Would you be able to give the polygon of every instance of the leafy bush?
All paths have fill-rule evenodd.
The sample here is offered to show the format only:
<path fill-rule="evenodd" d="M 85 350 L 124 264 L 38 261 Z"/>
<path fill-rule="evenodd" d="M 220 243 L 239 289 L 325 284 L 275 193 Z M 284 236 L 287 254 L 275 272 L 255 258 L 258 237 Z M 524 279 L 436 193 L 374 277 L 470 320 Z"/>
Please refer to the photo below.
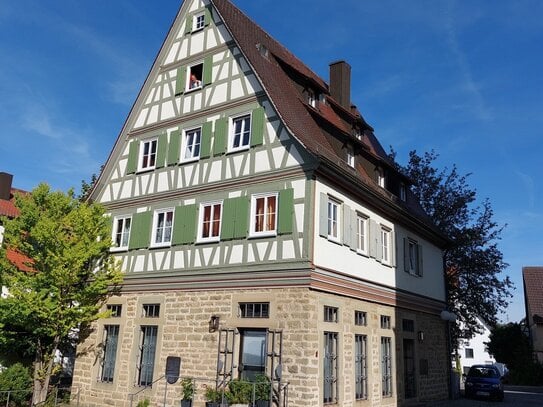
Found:
<path fill-rule="evenodd" d="M 252 384 L 248 382 L 236 379 L 229 382 L 228 387 L 228 392 L 225 393 L 226 398 L 230 404 L 234 404 L 238 403 L 242 404 L 250 402 L 252 397 Z"/>
<path fill-rule="evenodd" d="M 195 392 L 194 383 L 192 377 L 188 377 L 181 380 L 182 394 L 182 400 L 192 400 Z"/>
<path fill-rule="evenodd" d="M 0 372 L 0 404 L 6 405 L 8 395 L 7 391 L 14 391 L 9 394 L 10 406 L 19 406 L 28 405 L 28 402 L 32 393 L 32 378 L 28 369 L 20 363 L 16 363 Z"/>

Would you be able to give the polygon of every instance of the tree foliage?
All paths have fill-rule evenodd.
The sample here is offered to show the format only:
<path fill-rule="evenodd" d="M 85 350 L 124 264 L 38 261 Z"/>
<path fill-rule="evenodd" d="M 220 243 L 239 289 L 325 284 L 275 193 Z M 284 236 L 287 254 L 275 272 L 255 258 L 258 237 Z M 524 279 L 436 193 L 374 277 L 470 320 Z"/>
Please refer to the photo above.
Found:
<path fill-rule="evenodd" d="M 522 325 L 518 323 L 510 323 L 505 325 L 498 325 L 492 329 L 487 345 L 489 353 L 493 355 L 497 362 L 506 364 L 510 371 L 509 376 L 510 381 L 515 384 L 534 385 L 541 385 L 543 382 L 543 367 L 533 359 L 533 355 L 532 350 L 528 336 L 523 333 Z"/>
<path fill-rule="evenodd" d="M 104 216 L 104 210 L 100 205 L 81 202 L 72 193 L 52 192 L 46 184 L 40 184 L 31 194 L 18 196 L 15 203 L 21 214 L 13 219 L 2 219 L 5 228 L 4 245 L 0 252 L 0 274 L 3 284 L 8 287 L 9 294 L 0 300 L 0 354 L 19 354 L 21 359 L 32 359 L 34 367 L 34 403 L 44 401 L 51 375 L 55 373 L 55 354 L 65 343 L 76 340 L 90 323 L 100 317 L 100 307 L 121 281 L 121 273 L 109 251 L 111 245 L 109 220 Z M 26 263 L 30 271 L 19 270 L 6 257 L 6 249 L 18 252 L 28 259 Z"/>
<path fill-rule="evenodd" d="M 28 368 L 21 363 L 15 363 L 0 372 L 0 403 L 3 405 L 7 405 L 8 401 L 8 393 L 4 391 L 10 391 L 9 398 L 9 405 L 18 407 L 21 406 L 27 406 L 29 398 L 31 394 L 32 379 Z"/>
<path fill-rule="evenodd" d="M 410 151 L 408 164 L 403 169 L 404 173 L 414 181 L 412 191 L 419 200 L 423 208 L 435 224 L 452 242 L 444 253 L 444 260 L 451 311 L 456 313 L 461 323 L 457 325 L 455 336 L 469 338 L 478 330 L 477 315 L 491 325 L 496 324 L 498 314 L 506 309 L 513 287 L 509 277 L 501 274 L 507 266 L 497 245 L 504 227 L 495 222 L 492 208 L 488 198 L 477 204 L 477 192 L 468 185 L 468 175 L 460 175 L 454 165 L 451 170 L 447 169 L 438 170 L 434 164 L 439 155 L 432 151 L 419 156 L 416 151 Z M 395 159 L 395 152 L 390 155 Z"/>

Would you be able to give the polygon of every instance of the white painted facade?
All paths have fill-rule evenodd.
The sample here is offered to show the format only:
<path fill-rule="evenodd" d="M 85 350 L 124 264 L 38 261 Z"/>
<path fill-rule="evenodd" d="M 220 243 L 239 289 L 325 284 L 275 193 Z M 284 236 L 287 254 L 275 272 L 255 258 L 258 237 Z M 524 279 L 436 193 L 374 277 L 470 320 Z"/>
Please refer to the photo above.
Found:
<path fill-rule="evenodd" d="M 490 339 L 490 330 L 486 324 L 479 318 L 477 318 L 478 323 L 481 333 L 477 333 L 474 337 L 468 340 L 462 340 L 459 345 L 458 352 L 459 355 L 463 373 L 466 373 L 472 365 L 481 364 L 493 364 L 497 362 L 494 357 L 488 353 L 486 342 L 487 344 Z"/>

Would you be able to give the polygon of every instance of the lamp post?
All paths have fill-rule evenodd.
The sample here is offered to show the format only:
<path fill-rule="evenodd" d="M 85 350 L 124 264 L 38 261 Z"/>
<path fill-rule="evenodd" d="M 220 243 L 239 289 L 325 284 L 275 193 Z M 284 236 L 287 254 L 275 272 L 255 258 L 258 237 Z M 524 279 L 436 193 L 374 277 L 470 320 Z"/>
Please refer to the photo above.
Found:
<path fill-rule="evenodd" d="M 448 367 L 449 387 L 448 385 L 449 395 L 449 399 L 453 399 L 453 387 L 456 383 L 455 377 L 452 371 L 452 344 L 450 322 L 454 323 L 458 317 L 453 313 L 447 310 L 443 310 L 440 314 L 441 319 L 446 322 L 447 338 L 447 349 L 448 355 L 447 360 L 449 365 Z"/>

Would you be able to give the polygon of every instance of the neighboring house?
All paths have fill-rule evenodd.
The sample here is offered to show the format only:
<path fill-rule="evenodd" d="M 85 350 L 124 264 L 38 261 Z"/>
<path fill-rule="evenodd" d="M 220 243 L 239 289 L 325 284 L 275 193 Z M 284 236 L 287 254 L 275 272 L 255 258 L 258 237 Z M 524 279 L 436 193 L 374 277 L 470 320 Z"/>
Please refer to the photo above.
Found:
<path fill-rule="evenodd" d="M 182 5 L 89 198 L 104 205 L 111 215 L 113 250 L 126 274 L 120 294 L 111 298 L 106 308 L 112 315 L 93 324 L 93 331 L 79 348 L 73 383 L 81 403 L 88 406 L 110 404 L 129 406 L 132 395 L 139 391 L 154 404 L 180 402 L 179 384 L 167 385 L 163 378 L 168 357 L 181 357 L 182 377 L 197 377 L 197 402 L 203 406 L 203 385 L 224 384 L 235 378 L 251 380 L 259 373 L 273 378 L 274 405 L 317 406 L 326 404 L 388 406 L 447 398 L 449 365 L 445 322 L 439 317 L 446 305 L 442 250 L 447 240 L 433 227 L 409 189 L 410 180 L 397 171 L 359 111 L 350 102 L 350 66 L 342 61 L 331 64 L 329 85 L 227 0 L 186 0 Z"/>
<path fill-rule="evenodd" d="M 491 332 L 489 326 L 479 317 L 477 317 L 478 326 L 481 332 L 476 334 L 469 340 L 462 339 L 459 341 L 458 354 L 459 355 L 462 368 L 462 373 L 467 374 L 471 365 L 482 364 L 495 364 L 496 362 L 493 356 L 488 353 L 488 346 L 486 345 L 490 340 L 490 334 Z"/>
<path fill-rule="evenodd" d="M 526 314 L 526 326 L 527 324 L 530 339 L 533 349 L 535 359 L 543 364 L 543 266 L 537 267 L 523 267 L 523 280 Z"/>

